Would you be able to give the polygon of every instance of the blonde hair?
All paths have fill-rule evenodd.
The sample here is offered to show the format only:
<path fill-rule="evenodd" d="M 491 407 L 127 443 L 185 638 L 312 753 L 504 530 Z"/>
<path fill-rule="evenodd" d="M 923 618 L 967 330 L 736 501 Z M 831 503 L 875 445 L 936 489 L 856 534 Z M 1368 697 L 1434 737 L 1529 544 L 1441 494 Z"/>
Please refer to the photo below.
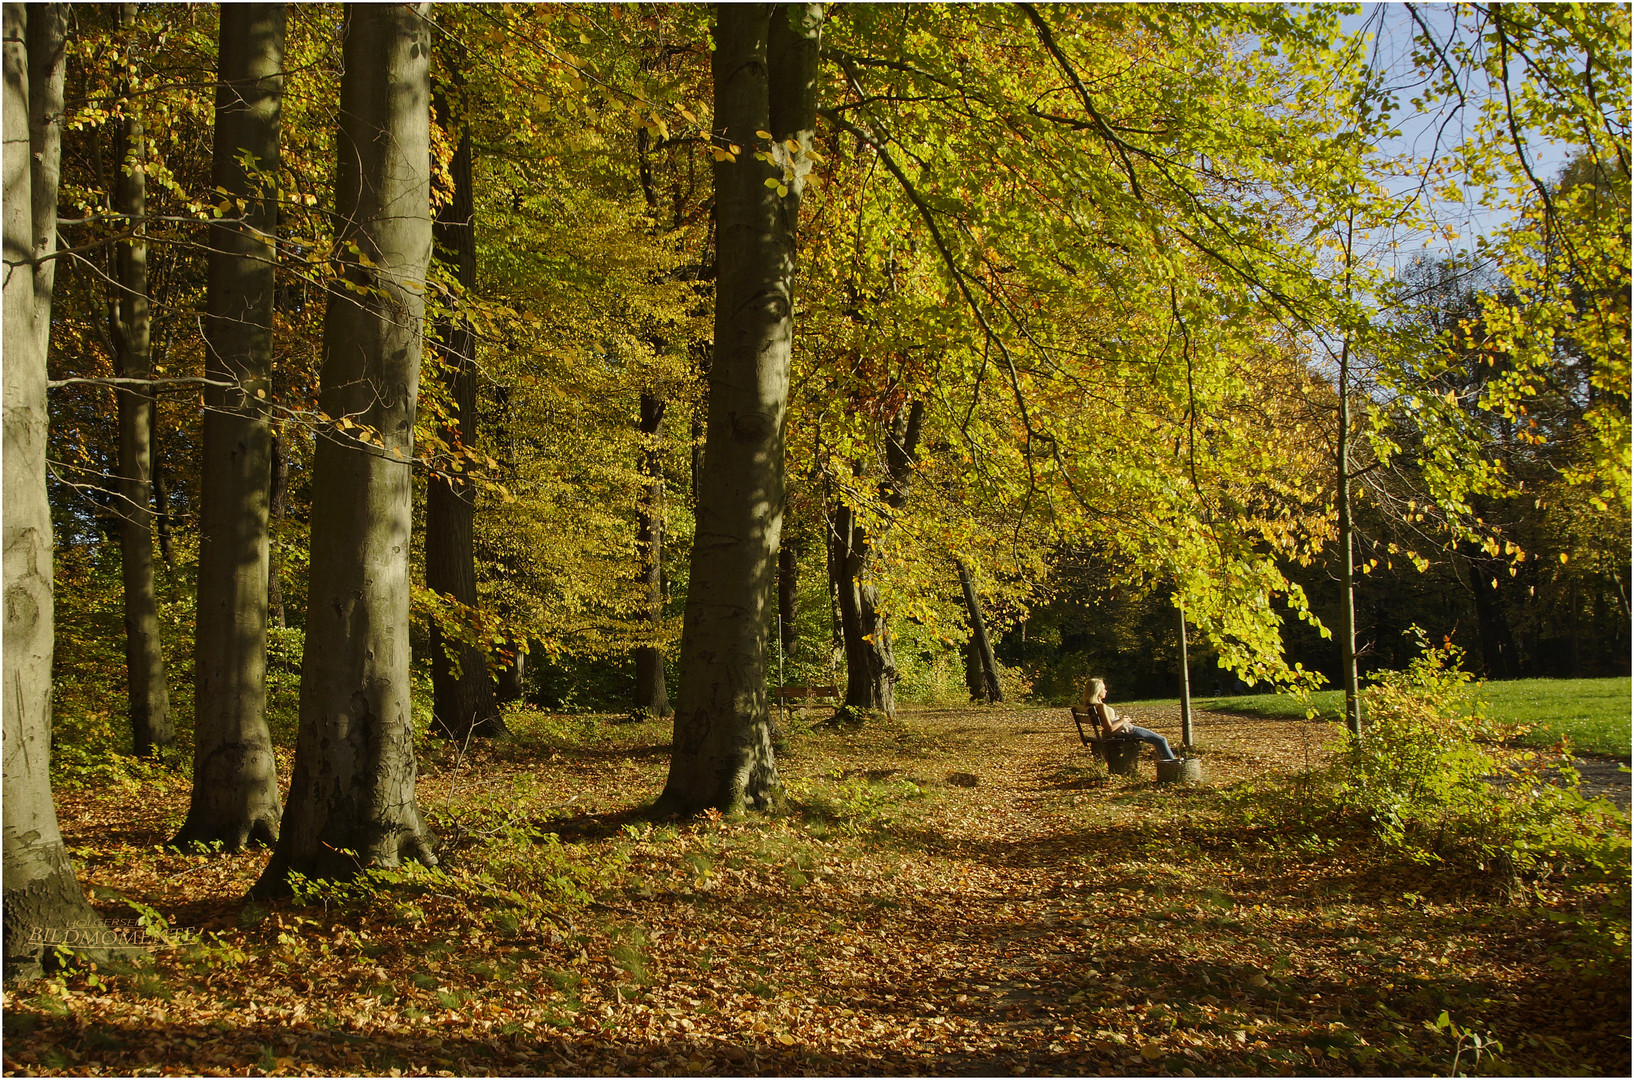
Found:
<path fill-rule="evenodd" d="M 1083 681 L 1081 685 L 1081 701 L 1086 704 L 1093 704 L 1101 702 L 1104 698 L 1106 690 L 1104 679 L 1093 677 Z"/>

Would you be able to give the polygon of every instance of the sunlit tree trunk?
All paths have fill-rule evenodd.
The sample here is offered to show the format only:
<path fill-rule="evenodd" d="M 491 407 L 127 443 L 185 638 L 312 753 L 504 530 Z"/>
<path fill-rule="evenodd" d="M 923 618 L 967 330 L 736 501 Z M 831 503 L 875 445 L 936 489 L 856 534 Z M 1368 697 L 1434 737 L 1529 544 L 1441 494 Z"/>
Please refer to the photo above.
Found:
<path fill-rule="evenodd" d="M 423 341 L 424 289 L 432 241 L 430 206 L 429 5 L 346 5 L 338 137 L 336 257 L 351 288 L 333 287 L 326 310 L 320 401 L 326 415 L 362 423 L 368 442 L 336 425 L 319 431 L 314 463 L 310 582 L 296 757 L 282 833 L 255 891 L 263 895 L 287 891 L 292 872 L 311 878 L 346 878 L 369 866 L 393 866 L 408 858 L 434 865 L 433 839 L 418 810 L 410 696 L 409 579 L 414 414 Z"/>
<path fill-rule="evenodd" d="M 792 296 L 799 203 L 814 124 L 818 40 L 822 18 L 821 6 L 743 4 L 717 7 L 711 63 L 714 87 L 714 136 L 718 146 L 741 148 L 714 165 L 718 277 L 705 454 L 698 480 L 696 529 L 679 661 L 680 689 L 669 775 L 656 809 L 661 813 L 691 813 L 712 807 L 728 812 L 775 806 L 783 800 L 771 742 L 766 693 L 766 640 L 784 498 L 784 440 L 793 311 Z M 783 195 L 767 182 L 785 181 Z M 784 140 L 795 141 L 798 151 L 784 149 Z"/>
<path fill-rule="evenodd" d="M 122 560 L 128 703 L 134 751 L 140 757 L 161 753 L 175 742 L 162 648 L 154 578 L 154 543 L 151 481 L 153 394 L 151 388 L 122 387 L 116 390 L 119 455 L 116 508 Z M 124 216 L 134 236 L 116 245 L 110 310 L 111 336 L 115 346 L 115 372 L 122 378 L 145 380 L 151 377 L 146 188 L 143 166 L 144 127 L 139 118 L 128 115 L 115 126 L 115 213 Z M 137 4 L 119 5 L 119 25 L 128 39 L 136 22 Z"/>
<path fill-rule="evenodd" d="M 997 662 L 987 631 L 973 577 L 967 565 L 961 560 L 955 560 L 971 632 L 967 647 L 967 685 L 973 701 L 993 704 L 1003 700 L 997 676 Z"/>
<path fill-rule="evenodd" d="M 1347 731 L 1353 736 L 1360 736 L 1361 716 L 1356 648 L 1354 529 L 1352 509 L 1351 438 L 1351 413 L 1349 397 L 1349 366 L 1350 344 L 1347 338 L 1341 348 L 1339 370 L 1339 411 L 1337 455 L 1339 552 L 1342 561 L 1340 579 L 1341 599 L 1340 640 L 1343 688 Z"/>
<path fill-rule="evenodd" d="M 271 435 L 267 403 L 272 365 L 275 270 L 276 189 L 283 82 L 285 11 L 283 4 L 228 4 L 221 7 L 213 180 L 217 190 L 245 205 L 242 214 L 228 213 L 211 226 L 206 328 L 206 375 L 222 384 L 205 388 L 195 679 L 196 725 L 192 796 L 188 817 L 173 843 L 221 844 L 226 852 L 276 841 L 281 810 L 276 764 L 265 714 L 268 596 Z"/>
<path fill-rule="evenodd" d="M 433 687 L 433 719 L 436 730 L 456 741 L 505 733 L 488 667 L 486 649 L 471 641 L 450 640 L 440 619 L 432 622 L 430 644 Z M 466 471 L 429 477 L 426 498 L 426 585 L 432 591 L 451 598 L 468 612 L 478 605 L 474 542 L 475 487 Z M 461 68 L 465 60 L 464 49 L 453 45 L 451 85 L 439 88 L 434 101 L 440 127 L 459 136 L 450 165 L 452 191 L 450 200 L 439 209 L 433 230 L 437 260 L 453 268 L 457 282 L 468 294 L 476 285 L 473 155 Z M 442 374 L 455 412 L 440 433 L 444 441 L 458 449 L 468 449 L 477 443 L 476 334 L 467 320 L 453 316 L 438 321 L 437 332 Z"/>
<path fill-rule="evenodd" d="M 894 716 L 894 688 L 898 678 L 888 623 L 878 609 L 878 587 L 872 579 L 872 566 L 875 555 L 871 536 L 852 508 L 841 505 L 835 515 L 835 532 L 840 546 L 836 559 L 838 594 L 847 665 L 846 705 L 857 708 L 875 710 Z M 904 412 L 899 413 L 888 430 L 886 443 L 887 477 L 878 490 L 882 504 L 893 511 L 906 504 L 924 412 L 923 403 L 916 401 Z"/>
<path fill-rule="evenodd" d="M 637 508 L 637 549 L 643 594 L 642 620 L 653 635 L 657 635 L 662 623 L 664 602 L 662 564 L 665 490 L 662 468 L 661 444 L 666 404 L 664 399 L 643 392 L 640 399 L 641 470 L 646 483 L 643 498 Z M 672 712 L 665 681 L 663 650 L 655 644 L 634 649 L 636 683 L 634 707 L 653 716 L 669 716 Z"/>
<path fill-rule="evenodd" d="M 99 918 L 87 904 L 61 838 L 50 787 L 53 541 L 46 480 L 47 410 L 47 353 L 56 243 L 66 4 L 4 4 L 4 125 L 3 456 L 4 544 L 3 727 L 4 972 L 7 979 L 37 971 L 49 944 L 67 943 L 71 932 L 94 935 L 103 929 Z"/>

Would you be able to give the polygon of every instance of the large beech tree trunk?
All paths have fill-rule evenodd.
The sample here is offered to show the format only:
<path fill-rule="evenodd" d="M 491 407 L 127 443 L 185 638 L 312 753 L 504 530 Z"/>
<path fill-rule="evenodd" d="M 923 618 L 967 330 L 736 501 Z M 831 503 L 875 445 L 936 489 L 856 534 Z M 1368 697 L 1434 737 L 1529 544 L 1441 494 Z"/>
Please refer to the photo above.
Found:
<path fill-rule="evenodd" d="M 894 714 L 894 686 L 898 679 L 888 624 L 878 608 L 878 587 L 871 579 L 875 553 L 867 527 L 853 508 L 841 503 L 835 510 L 833 535 L 838 546 L 834 562 L 847 666 L 846 706 Z M 906 504 L 924 413 L 923 403 L 916 401 L 896 417 L 887 433 L 887 475 L 879 490 L 881 503 L 893 511 Z"/>
<path fill-rule="evenodd" d="M 961 560 L 955 560 L 972 635 L 967 644 L 967 684 L 972 701 L 994 704 L 1002 700 L 1002 694 L 997 677 L 997 662 L 987 631 L 973 577 L 967 565 Z"/>
<path fill-rule="evenodd" d="M 206 322 L 206 375 L 234 387 L 206 386 L 205 393 L 195 676 L 196 736 L 190 809 L 174 844 L 219 842 L 229 852 L 276 841 L 281 810 L 275 757 L 265 716 L 271 462 L 271 433 L 268 410 L 273 343 L 276 201 L 286 16 L 283 4 L 228 4 L 221 8 L 213 167 L 215 189 L 245 203 L 242 216 L 221 218 L 211 227 Z M 255 171 L 245 170 L 244 158 L 254 159 Z"/>
<path fill-rule="evenodd" d="M 705 451 L 698 481 L 696 530 L 680 654 L 680 692 L 668 780 L 655 809 L 660 813 L 692 813 L 711 807 L 727 812 L 776 806 L 784 798 L 773 755 L 766 695 L 766 640 L 784 498 L 784 446 L 798 211 L 815 117 L 815 87 L 821 6 L 745 4 L 717 7 L 712 66 L 716 146 L 742 148 L 714 165 L 718 276 Z M 784 194 L 766 184 L 768 180 L 784 181 Z"/>
<path fill-rule="evenodd" d="M 153 392 L 149 389 L 123 387 L 116 390 L 119 455 L 116 502 L 123 573 L 128 702 L 134 752 L 139 756 L 158 754 L 175 744 L 163 655 L 154 581 L 154 543 L 151 481 Z M 110 320 L 117 376 L 127 379 L 151 379 L 150 320 L 145 212 L 144 127 L 136 116 L 127 116 L 115 126 L 115 213 L 126 216 L 135 236 L 116 245 Z M 119 5 L 119 26 L 128 36 L 136 23 L 137 4 Z"/>
<path fill-rule="evenodd" d="M 53 537 L 46 482 L 47 410 L 47 351 L 53 283 L 67 6 L 4 4 L 4 124 L 3 455 L 4 545 L 3 730 L 4 973 L 7 978 L 37 972 L 49 946 L 76 944 L 101 934 L 103 924 L 85 900 L 60 835 L 50 788 L 51 669 L 53 648 Z"/>
<path fill-rule="evenodd" d="M 465 635 L 448 635 L 443 618 L 432 621 L 431 646 L 434 728 L 455 741 L 495 736 L 505 732 L 488 667 L 488 652 Z M 473 612 L 478 605 L 474 541 L 475 487 L 465 470 L 447 475 L 434 475 L 428 480 L 426 502 L 426 585 L 431 591 L 455 601 L 461 614 Z M 434 102 L 439 124 L 447 131 L 459 130 L 458 142 L 451 161 L 452 197 L 438 212 L 433 229 L 437 259 L 454 269 L 457 282 L 467 292 L 476 286 L 473 155 L 461 70 L 466 57 L 457 45 L 449 67 L 454 71 L 452 86 L 440 87 Z M 476 336 L 469 322 L 456 316 L 439 320 L 437 330 L 443 377 L 455 412 L 439 434 L 456 451 L 474 447 L 477 433 Z"/>
<path fill-rule="evenodd" d="M 320 400 L 325 414 L 362 424 L 366 440 L 336 425 L 319 432 L 314 462 L 310 584 L 296 757 L 281 836 L 255 891 L 263 896 L 288 891 L 290 873 L 327 879 L 351 877 L 366 866 L 396 866 L 406 857 L 434 865 L 433 839 L 418 810 L 410 706 L 409 578 L 414 413 L 421 357 L 424 290 L 432 240 L 429 198 L 429 5 L 346 5 L 338 139 L 336 256 L 352 289 L 333 287 L 326 310 Z"/>
<path fill-rule="evenodd" d="M 664 602 L 662 565 L 664 505 L 665 491 L 663 478 L 661 448 L 666 402 L 655 395 L 643 393 L 640 399 L 640 431 L 643 437 L 641 468 L 646 481 L 646 491 L 637 511 L 637 546 L 644 599 L 643 620 L 655 637 L 661 628 Z M 655 644 L 634 649 L 636 683 L 634 707 L 654 716 L 669 716 L 672 712 L 665 681 L 663 650 Z"/>

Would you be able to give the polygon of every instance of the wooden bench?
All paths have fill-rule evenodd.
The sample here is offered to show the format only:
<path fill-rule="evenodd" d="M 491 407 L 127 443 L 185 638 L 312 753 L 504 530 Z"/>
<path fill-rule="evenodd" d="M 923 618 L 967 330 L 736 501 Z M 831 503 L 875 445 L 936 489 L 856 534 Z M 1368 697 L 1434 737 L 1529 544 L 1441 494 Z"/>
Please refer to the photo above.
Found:
<path fill-rule="evenodd" d="M 1108 771 L 1120 775 L 1130 775 L 1135 771 L 1142 742 L 1130 739 L 1112 739 L 1106 733 L 1104 716 L 1101 705 L 1073 705 L 1071 712 L 1081 740 L 1099 760 L 1106 764 Z"/>
<path fill-rule="evenodd" d="M 789 685 L 772 688 L 771 696 L 779 705 L 780 709 L 789 703 L 798 702 L 803 709 L 809 709 L 812 702 L 839 702 L 839 689 L 834 686 L 811 686 Z"/>

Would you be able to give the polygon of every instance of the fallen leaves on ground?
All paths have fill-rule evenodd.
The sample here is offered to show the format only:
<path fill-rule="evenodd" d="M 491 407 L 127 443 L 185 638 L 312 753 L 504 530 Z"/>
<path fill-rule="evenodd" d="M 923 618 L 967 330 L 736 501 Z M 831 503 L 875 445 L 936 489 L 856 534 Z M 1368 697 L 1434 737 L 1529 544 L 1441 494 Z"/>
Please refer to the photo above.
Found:
<path fill-rule="evenodd" d="M 652 823 L 638 812 L 663 781 L 665 725 L 583 721 L 584 738 L 504 744 L 469 755 L 434 754 L 424 763 L 421 802 L 447 846 L 447 873 L 307 896 L 305 903 L 245 904 L 267 854 L 184 855 L 159 848 L 185 814 L 186 782 L 64 797 L 63 828 L 98 907 L 112 919 L 151 910 L 180 933 L 176 946 L 133 952 L 125 962 L 10 987 L 5 994 L 6 1074 L 732 1074 L 1391 1074 L 1481 1070 L 1493 1062 L 1433 1023 L 1444 1010 L 1459 1028 L 1502 1043 L 1502 1067 L 1524 1073 L 1628 1074 L 1628 979 L 1589 972 L 1553 912 L 1568 899 L 1538 884 L 1518 903 L 1488 887 L 1313 835 L 1281 835 L 1222 793 L 1286 778 L 1321 763 L 1328 731 L 1318 723 L 1200 714 L 1206 784 L 1156 786 L 1149 755 L 1136 779 L 1098 778 L 1063 709 L 908 710 L 899 721 L 841 733 L 795 723 L 781 765 L 795 811 L 784 816 Z"/>

